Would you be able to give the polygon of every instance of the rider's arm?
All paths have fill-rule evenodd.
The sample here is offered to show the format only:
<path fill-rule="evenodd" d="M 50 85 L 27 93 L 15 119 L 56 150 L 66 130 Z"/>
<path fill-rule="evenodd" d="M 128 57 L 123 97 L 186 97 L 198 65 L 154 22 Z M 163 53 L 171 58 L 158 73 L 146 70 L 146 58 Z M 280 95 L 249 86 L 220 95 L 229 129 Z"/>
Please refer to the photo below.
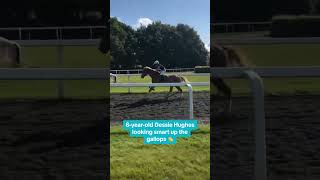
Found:
<path fill-rule="evenodd" d="M 158 65 L 156 64 L 152 66 L 154 67 L 152 68 L 157 69 L 158 67 Z"/>
<path fill-rule="evenodd" d="M 165 67 L 162 65 L 160 65 L 160 69 L 163 70 L 165 70 Z"/>

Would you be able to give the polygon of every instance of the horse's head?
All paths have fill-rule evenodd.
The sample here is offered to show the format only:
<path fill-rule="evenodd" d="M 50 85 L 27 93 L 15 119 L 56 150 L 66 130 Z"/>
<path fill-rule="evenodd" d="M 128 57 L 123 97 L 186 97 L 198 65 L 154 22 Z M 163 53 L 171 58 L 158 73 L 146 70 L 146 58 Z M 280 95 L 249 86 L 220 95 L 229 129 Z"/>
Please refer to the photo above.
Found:
<path fill-rule="evenodd" d="M 0 50 L 0 57 L 3 52 L 7 52 L 8 54 L 2 58 L 0 60 L 0 64 L 5 67 L 12 68 L 20 67 L 21 65 L 21 61 L 20 52 L 21 48 L 19 44 L 13 41 L 0 37 L 0 45 L 1 43 Z"/>
<path fill-rule="evenodd" d="M 141 78 L 143 78 L 148 75 L 151 69 L 151 68 L 146 66 L 145 68 L 144 66 L 141 76 Z"/>

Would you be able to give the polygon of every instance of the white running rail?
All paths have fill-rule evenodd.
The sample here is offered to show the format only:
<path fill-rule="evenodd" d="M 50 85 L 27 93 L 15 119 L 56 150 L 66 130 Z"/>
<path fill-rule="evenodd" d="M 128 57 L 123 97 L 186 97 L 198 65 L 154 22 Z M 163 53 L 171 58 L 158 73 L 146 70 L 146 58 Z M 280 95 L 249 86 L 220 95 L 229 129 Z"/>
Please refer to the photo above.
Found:
<path fill-rule="evenodd" d="M 193 90 L 192 86 L 209 86 L 209 82 L 195 82 L 193 83 L 110 83 L 110 86 L 113 87 L 151 87 L 149 86 L 158 87 L 163 87 L 182 86 L 186 86 L 188 87 L 189 99 L 189 119 L 194 119 L 193 96 Z"/>

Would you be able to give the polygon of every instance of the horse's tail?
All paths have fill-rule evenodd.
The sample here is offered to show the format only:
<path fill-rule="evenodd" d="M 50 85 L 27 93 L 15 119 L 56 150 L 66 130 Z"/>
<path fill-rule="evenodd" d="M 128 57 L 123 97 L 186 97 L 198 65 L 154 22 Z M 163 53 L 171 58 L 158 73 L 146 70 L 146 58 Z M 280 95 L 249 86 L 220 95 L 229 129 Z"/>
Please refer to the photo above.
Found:
<path fill-rule="evenodd" d="M 189 83 L 188 79 L 186 77 L 182 76 L 181 77 L 182 81 L 188 83 Z"/>

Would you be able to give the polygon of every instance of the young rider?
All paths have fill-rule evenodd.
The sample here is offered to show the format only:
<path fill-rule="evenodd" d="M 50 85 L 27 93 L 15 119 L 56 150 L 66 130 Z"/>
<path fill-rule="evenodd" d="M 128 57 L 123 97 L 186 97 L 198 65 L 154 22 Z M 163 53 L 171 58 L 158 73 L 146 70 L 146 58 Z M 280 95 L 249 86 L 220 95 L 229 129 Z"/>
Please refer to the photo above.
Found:
<path fill-rule="evenodd" d="M 159 73 L 160 71 L 160 75 L 164 75 L 165 71 L 166 73 L 166 68 L 162 65 L 158 62 L 160 61 L 155 60 L 157 61 L 154 61 L 153 65 L 154 69 L 156 69 Z"/>

